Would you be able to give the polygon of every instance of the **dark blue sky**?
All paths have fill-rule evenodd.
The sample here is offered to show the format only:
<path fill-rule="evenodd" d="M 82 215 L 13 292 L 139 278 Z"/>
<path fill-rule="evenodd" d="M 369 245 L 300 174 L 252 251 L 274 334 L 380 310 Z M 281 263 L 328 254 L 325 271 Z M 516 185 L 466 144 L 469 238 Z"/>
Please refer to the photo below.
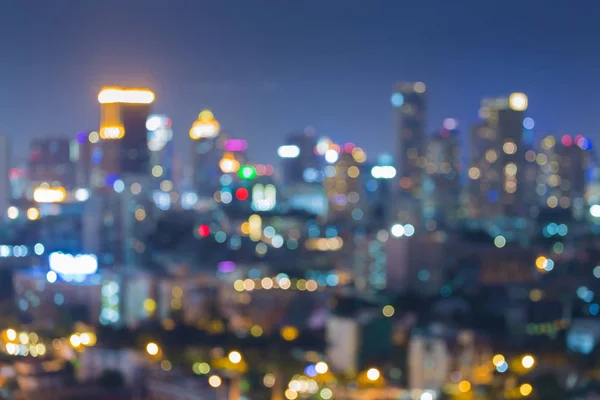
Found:
<path fill-rule="evenodd" d="M 201 108 L 211 108 L 224 128 L 249 141 L 254 161 L 275 161 L 276 149 L 285 134 L 309 125 L 338 141 L 351 140 L 366 148 L 370 156 L 389 149 L 393 142 L 393 113 L 389 101 L 392 85 L 397 80 L 422 80 L 428 85 L 431 131 L 447 116 L 459 118 L 463 132 L 476 122 L 480 98 L 522 91 L 529 95 L 529 113 L 536 121 L 536 131 L 584 134 L 598 139 L 600 100 L 600 25 L 598 21 L 600 6 L 592 1 L 519 0 L 408 0 L 194 0 L 21 0 L 3 2 L 0 11 L 0 131 L 14 138 L 16 155 L 24 155 L 28 140 L 35 136 L 62 136 L 98 126 L 97 94 L 102 85 L 146 85 L 157 93 L 156 111 L 172 115 L 178 149 L 184 151 L 189 127 Z"/>

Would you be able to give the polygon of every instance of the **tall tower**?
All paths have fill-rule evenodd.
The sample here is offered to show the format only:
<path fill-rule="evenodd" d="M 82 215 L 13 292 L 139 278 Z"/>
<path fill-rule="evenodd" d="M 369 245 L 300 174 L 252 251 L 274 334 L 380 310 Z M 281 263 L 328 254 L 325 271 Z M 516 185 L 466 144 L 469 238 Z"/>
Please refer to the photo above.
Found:
<path fill-rule="evenodd" d="M 426 162 L 423 186 L 423 211 L 425 219 L 435 221 L 436 226 L 445 226 L 455 224 L 459 216 L 460 182 L 461 159 L 458 126 L 456 120 L 449 118 L 444 121 L 442 128 L 428 139 L 426 150 Z"/>
<path fill-rule="evenodd" d="M 471 218 L 486 219 L 494 219 L 508 217 L 524 217 L 526 209 L 523 196 L 526 189 L 524 185 L 524 175 L 526 168 L 525 147 L 523 143 L 523 125 L 524 113 L 528 105 L 528 99 L 524 93 L 514 93 L 507 98 L 483 99 L 479 113 L 483 120 L 481 124 L 474 127 L 472 131 L 472 149 L 471 166 L 468 172 L 470 180 L 470 205 L 469 210 Z"/>
<path fill-rule="evenodd" d="M 396 84 L 391 99 L 391 103 L 396 108 L 397 164 L 399 185 L 401 193 L 413 199 L 420 199 L 422 191 L 422 181 L 421 176 L 425 161 L 424 153 L 426 121 L 426 85 L 422 82 L 401 82 Z"/>
<path fill-rule="evenodd" d="M 146 122 L 147 136 L 147 143 L 150 154 L 150 168 L 152 176 L 157 182 L 172 181 L 173 177 L 173 144 L 171 140 L 173 136 L 172 125 L 172 120 L 165 115 L 158 115 L 154 114 L 149 116 Z"/>
<path fill-rule="evenodd" d="M 150 152 L 148 148 L 146 122 L 150 113 L 150 108 L 155 99 L 154 93 L 147 89 L 124 89 L 116 87 L 103 88 L 98 97 L 101 108 L 101 117 L 99 134 L 102 151 L 100 164 L 102 175 L 103 184 L 111 186 L 115 179 L 128 175 L 133 175 L 147 177 L 150 171 Z"/>
<path fill-rule="evenodd" d="M 219 164 L 224 152 L 224 138 L 219 138 L 220 128 L 220 124 L 214 117 L 213 113 L 208 110 L 204 110 L 198 115 L 198 119 L 193 124 L 189 134 L 192 141 L 192 176 L 193 186 L 200 198 L 212 198 L 219 187 L 219 181 L 221 174 Z"/>

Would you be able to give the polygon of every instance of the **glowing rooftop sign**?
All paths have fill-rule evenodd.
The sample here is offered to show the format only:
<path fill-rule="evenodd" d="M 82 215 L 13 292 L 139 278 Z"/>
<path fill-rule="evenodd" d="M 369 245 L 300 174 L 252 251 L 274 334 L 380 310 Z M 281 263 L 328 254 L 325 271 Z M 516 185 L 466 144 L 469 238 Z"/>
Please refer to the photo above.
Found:
<path fill-rule="evenodd" d="M 278 155 L 283 158 L 294 158 L 298 157 L 300 153 L 300 149 L 298 146 L 294 145 L 283 145 L 278 148 Z"/>
<path fill-rule="evenodd" d="M 215 119 L 213 113 L 208 110 L 203 110 L 199 115 L 197 120 L 193 124 L 190 130 L 189 134 L 191 139 L 196 140 L 203 138 L 209 138 L 214 137 L 218 135 L 220 130 L 220 126 L 219 122 Z"/>
<path fill-rule="evenodd" d="M 98 96 L 99 103 L 104 104 L 124 103 L 129 104 L 150 104 L 154 102 L 155 96 L 153 92 L 148 89 L 124 89 L 116 87 L 107 87 L 102 89 Z"/>

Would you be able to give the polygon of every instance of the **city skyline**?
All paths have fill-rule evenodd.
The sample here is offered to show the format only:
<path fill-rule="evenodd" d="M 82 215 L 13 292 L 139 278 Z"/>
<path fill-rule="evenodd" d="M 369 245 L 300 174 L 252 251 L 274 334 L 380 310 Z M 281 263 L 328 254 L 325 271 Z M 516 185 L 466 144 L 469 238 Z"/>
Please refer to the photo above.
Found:
<path fill-rule="evenodd" d="M 250 158 L 266 162 L 276 162 L 276 148 L 287 134 L 313 125 L 319 134 L 339 140 L 355 141 L 374 157 L 394 144 L 394 113 L 389 101 L 394 83 L 399 80 L 420 81 L 427 83 L 429 108 L 427 133 L 434 131 L 445 117 L 458 118 L 463 138 L 478 119 L 479 102 L 485 97 L 505 96 L 514 91 L 526 92 L 530 98 L 528 114 L 535 119 L 537 133 L 580 134 L 596 139 L 594 109 L 598 107 L 591 65 L 597 56 L 587 50 L 594 32 L 585 16 L 576 24 L 568 18 L 569 10 L 540 8 L 537 0 L 519 7 L 520 12 L 467 2 L 468 13 L 434 1 L 422 5 L 398 6 L 388 13 L 389 2 L 362 7 L 358 2 L 319 4 L 272 5 L 270 14 L 233 2 L 224 5 L 181 3 L 174 7 L 184 21 L 179 25 L 155 2 L 146 2 L 144 11 L 132 4 L 84 5 L 73 3 L 56 7 L 40 4 L 32 14 L 22 5 L 9 5 L 15 17 L 2 22 L 1 36 L 11 38 L 6 47 L 11 64 L 0 62 L 0 130 L 12 139 L 17 158 L 24 159 L 27 140 L 40 135 L 73 137 L 80 130 L 97 129 L 99 119 L 96 95 L 104 85 L 148 86 L 157 94 L 156 111 L 172 116 L 176 146 L 180 152 L 188 139 L 187 131 L 200 110 L 210 108 L 226 130 L 249 141 Z M 232 22 L 226 29 L 209 18 L 196 25 L 194 16 L 207 14 Z M 563 16 L 565 32 L 542 30 Z M 103 30 L 102 23 L 113 16 L 112 31 Z M 54 36 L 42 39 L 43 32 L 52 26 Z M 308 31 L 296 16 L 312 22 Z M 395 15 L 428 15 L 421 20 Z M 27 29 L 18 22 L 27 17 L 31 26 Z M 143 22 L 163 19 L 159 27 Z M 436 12 L 423 14 L 434 3 Z M 505 24 L 492 23 L 495 16 Z M 531 19 L 538 12 L 542 21 Z M 198 28 L 190 32 L 184 26 Z M 375 140 L 364 140 L 374 134 Z"/>

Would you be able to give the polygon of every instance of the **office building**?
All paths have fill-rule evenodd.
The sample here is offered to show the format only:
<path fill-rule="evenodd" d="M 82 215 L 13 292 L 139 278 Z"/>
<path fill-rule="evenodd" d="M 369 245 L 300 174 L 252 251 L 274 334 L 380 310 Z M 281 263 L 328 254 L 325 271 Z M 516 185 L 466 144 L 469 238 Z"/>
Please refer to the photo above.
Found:
<path fill-rule="evenodd" d="M 33 187 L 37 187 L 45 183 L 53 187 L 60 186 L 69 189 L 76 187 L 76 181 L 74 163 L 76 152 L 68 138 L 39 138 L 31 140 L 28 163 L 28 171 L 29 179 Z"/>
<path fill-rule="evenodd" d="M 425 162 L 424 146 L 425 142 L 427 102 L 426 97 L 426 87 L 424 83 L 420 82 L 413 83 L 409 82 L 401 82 L 396 84 L 391 100 L 392 105 L 395 109 L 396 117 L 397 165 L 399 186 L 404 198 L 420 199 L 422 193 L 421 176 Z"/>
<path fill-rule="evenodd" d="M 583 214 L 584 198 L 586 187 L 586 173 L 589 166 L 591 144 L 590 140 L 580 135 L 573 137 L 569 135 L 561 135 L 557 141 L 553 136 L 546 136 L 541 143 L 541 151 L 536 155 L 535 160 L 540 169 L 536 191 L 541 198 L 542 206 L 553 208 L 573 209 L 574 214 Z"/>
<path fill-rule="evenodd" d="M 98 132 L 95 131 L 91 132 L 80 132 L 76 134 L 74 147 L 76 145 L 77 153 L 75 162 L 76 168 L 76 186 L 80 188 L 91 188 L 91 183 L 92 173 L 95 163 L 101 161 L 97 158 L 99 157 L 99 152 L 95 150 L 100 148 L 98 144 L 99 140 L 99 136 Z"/>
<path fill-rule="evenodd" d="M 426 149 L 426 161 L 423 188 L 423 217 L 430 228 L 451 226 L 456 224 L 459 217 L 461 186 L 460 188 L 461 154 L 458 129 L 456 120 L 449 118 L 444 121 L 442 128 L 428 139 Z"/>
<path fill-rule="evenodd" d="M 103 88 L 98 97 L 101 108 L 101 116 L 99 134 L 100 138 L 101 150 L 99 155 L 100 175 L 95 178 L 96 187 L 111 187 L 115 180 L 126 175 L 134 175 L 148 178 L 150 171 L 150 152 L 148 145 L 146 123 L 151 110 L 151 105 L 155 98 L 154 93 L 147 89 L 125 89 L 114 87 Z"/>
<path fill-rule="evenodd" d="M 278 149 L 278 155 L 282 158 L 281 163 L 283 170 L 283 174 L 284 182 L 289 185 L 304 183 L 312 183 L 320 181 L 322 177 L 321 172 L 323 164 L 322 158 L 315 151 L 318 142 L 314 130 L 307 129 L 303 132 L 290 135 L 285 139 L 285 144 Z"/>
<path fill-rule="evenodd" d="M 527 97 L 521 93 L 514 93 L 507 98 L 483 99 L 479 113 L 483 122 L 473 128 L 471 138 L 472 146 L 471 165 L 468 171 L 470 196 L 469 197 L 469 218 L 484 220 L 501 220 L 505 218 L 524 217 L 526 212 L 526 207 L 524 201 L 524 193 L 534 188 L 526 188 L 524 184 L 524 176 L 526 160 L 525 155 L 525 147 L 523 143 L 523 131 L 524 113 L 528 105 Z"/>
<path fill-rule="evenodd" d="M 147 143 L 150 154 L 150 168 L 151 174 L 156 185 L 152 185 L 158 188 L 163 181 L 168 181 L 172 182 L 173 178 L 173 170 L 174 146 L 172 140 L 173 136 L 172 121 L 168 116 L 154 114 L 149 116 L 146 122 L 147 136 Z"/>
<path fill-rule="evenodd" d="M 224 158 L 224 146 L 225 138 L 220 136 L 220 124 L 215 118 L 212 112 L 208 110 L 203 110 L 199 115 L 197 120 L 193 124 L 190 132 L 192 155 L 192 185 L 198 196 L 203 199 L 212 199 L 220 186 L 220 178 L 222 174 L 220 167 L 220 163 L 225 159 L 229 160 L 235 158 L 230 153 L 230 158 Z M 227 171 L 236 172 L 240 164 L 233 161 L 224 162 Z"/>

